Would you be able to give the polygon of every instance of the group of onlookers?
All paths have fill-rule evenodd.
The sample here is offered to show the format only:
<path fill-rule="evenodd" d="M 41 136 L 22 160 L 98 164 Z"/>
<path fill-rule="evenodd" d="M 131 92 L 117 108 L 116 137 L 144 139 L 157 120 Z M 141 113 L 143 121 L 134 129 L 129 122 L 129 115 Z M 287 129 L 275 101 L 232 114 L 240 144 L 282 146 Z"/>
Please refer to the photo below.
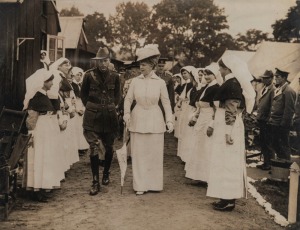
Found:
<path fill-rule="evenodd" d="M 34 197 L 40 201 L 45 201 L 47 197 L 44 192 L 50 190 L 60 187 L 60 183 L 65 179 L 65 174 L 75 162 L 79 161 L 79 155 L 83 155 L 89 146 L 83 135 L 82 118 L 85 109 L 80 98 L 81 84 L 84 73 L 83 70 L 77 67 L 72 67 L 69 60 L 65 58 L 61 58 L 50 65 L 45 64 L 26 80 L 26 93 L 24 103 L 24 109 L 29 113 L 26 122 L 28 130 L 31 135 L 30 146 L 27 151 L 26 158 L 24 180 L 23 186 L 28 190 L 36 192 Z M 42 60 L 47 60 L 46 51 L 41 51 Z"/>
<path fill-rule="evenodd" d="M 261 151 L 264 157 L 264 164 L 258 167 L 264 170 L 270 170 L 271 159 L 275 158 L 290 160 L 289 132 L 294 121 L 298 137 L 300 133 L 300 112 L 298 94 L 287 83 L 288 72 L 278 69 L 274 73 L 268 70 L 260 77 L 264 87 L 256 93 L 251 83 L 253 79 L 245 62 L 232 55 L 226 55 L 216 63 L 212 63 L 204 68 L 196 68 L 192 66 L 181 67 L 180 73 L 173 75 L 164 69 L 166 59 L 160 57 L 160 52 L 156 46 L 148 45 L 136 51 L 137 60 L 126 70 L 120 67 L 120 75 L 111 69 L 110 52 L 107 47 L 100 48 L 95 58 L 95 67 L 84 74 L 81 68 L 71 67 L 69 59 L 61 58 L 50 64 L 45 57 L 46 52 L 42 51 L 43 57 L 41 61 L 43 67 L 26 80 L 27 91 L 24 102 L 24 109 L 28 110 L 27 127 L 33 138 L 27 155 L 26 188 L 41 191 L 57 188 L 65 177 L 65 173 L 71 165 L 79 160 L 78 149 L 80 154 L 89 148 L 93 180 L 90 195 L 95 195 L 101 191 L 99 177 L 100 153 L 104 151 L 103 173 L 102 184 L 109 185 L 109 171 L 112 159 L 114 138 L 129 132 L 128 153 L 132 156 L 133 179 L 133 188 L 138 196 L 150 191 L 163 191 L 163 161 L 164 131 L 173 132 L 178 139 L 177 154 L 185 164 L 186 177 L 207 186 L 207 196 L 221 199 L 212 204 L 214 209 L 222 211 L 232 211 L 235 206 L 235 200 L 244 196 L 246 191 L 245 132 L 243 118 L 252 112 L 256 106 L 258 124 L 260 129 Z M 42 193 L 38 193 L 42 201 L 45 197 Z M 255 107 L 255 99 L 259 98 Z M 100 149 L 101 142 L 104 149 Z"/>
<path fill-rule="evenodd" d="M 246 178 L 245 157 L 244 128 L 242 117 L 242 113 L 251 113 L 254 105 L 255 97 L 255 92 L 251 84 L 252 77 L 248 70 L 246 63 L 234 56 L 229 55 L 224 57 L 217 63 L 212 63 L 208 66 L 204 68 L 196 68 L 192 66 L 186 66 L 182 68 L 179 75 L 174 76 L 181 80 L 175 90 L 177 97 L 177 103 L 175 109 L 175 135 L 178 139 L 178 143 L 177 154 L 185 164 L 186 177 L 197 181 L 203 185 L 207 186 L 207 196 L 219 198 L 220 200 L 212 204 L 214 209 L 222 211 L 230 211 L 234 209 L 235 205 L 235 199 L 242 198 L 245 194 Z"/>
<path fill-rule="evenodd" d="M 296 129 L 299 117 L 299 103 L 296 97 L 299 97 L 298 92 L 294 91 L 287 80 L 289 73 L 276 68 L 276 73 L 274 73 L 268 69 L 261 77 L 264 86 L 259 94 L 259 100 L 257 104 L 257 119 L 260 130 L 260 142 L 261 152 L 264 157 L 264 163 L 257 166 L 263 170 L 271 170 L 271 160 L 275 158 L 275 154 L 280 160 L 290 160 L 291 156 L 291 148 L 289 142 L 289 135 L 294 120 Z"/>
<path fill-rule="evenodd" d="M 260 78 L 264 87 L 256 93 L 251 83 L 254 79 L 249 72 L 247 64 L 232 55 L 228 55 L 219 60 L 218 64 L 213 63 L 204 68 L 196 68 L 192 66 L 184 66 L 179 73 L 174 75 L 176 97 L 175 116 L 175 129 L 174 136 L 178 138 L 177 154 L 185 164 L 186 177 L 196 181 L 200 184 L 207 186 L 207 195 L 222 199 L 218 202 L 213 203 L 214 209 L 223 211 L 233 209 L 235 199 L 243 197 L 245 190 L 246 173 L 245 166 L 245 138 L 243 118 L 249 114 L 255 114 L 260 131 L 260 147 L 264 162 L 264 164 L 256 166 L 263 170 L 271 170 L 271 160 L 290 162 L 291 156 L 291 148 L 289 142 L 290 131 L 293 127 L 297 134 L 297 150 L 299 154 L 300 132 L 299 81 L 292 87 L 287 80 L 289 73 L 278 68 L 274 73 L 268 69 Z M 258 98 L 256 105 L 254 98 Z"/>

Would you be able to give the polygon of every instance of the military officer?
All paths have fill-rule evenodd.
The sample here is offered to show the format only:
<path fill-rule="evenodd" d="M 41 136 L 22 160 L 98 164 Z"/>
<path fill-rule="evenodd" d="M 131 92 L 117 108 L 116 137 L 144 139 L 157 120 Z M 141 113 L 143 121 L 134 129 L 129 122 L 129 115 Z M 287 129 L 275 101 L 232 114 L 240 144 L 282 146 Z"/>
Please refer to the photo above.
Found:
<path fill-rule="evenodd" d="M 158 76 L 166 82 L 167 89 L 171 105 L 172 111 L 174 114 L 175 100 L 174 83 L 172 79 L 172 73 L 168 72 L 170 71 L 165 71 L 164 69 L 167 59 L 168 58 L 159 58 L 158 64 L 157 67 L 156 72 L 155 72 L 157 76 Z M 160 107 L 162 107 L 161 105 Z"/>
<path fill-rule="evenodd" d="M 257 119 L 258 125 L 260 129 L 260 139 L 261 153 L 262 153 L 264 157 L 264 161 L 263 165 L 257 165 L 257 168 L 259 168 L 263 170 L 270 170 L 271 168 L 270 163 L 271 165 L 272 152 L 270 148 L 270 133 L 271 131 L 270 126 L 267 122 L 270 116 L 271 105 L 274 95 L 275 86 L 274 86 L 273 82 L 273 78 L 274 76 L 272 71 L 268 70 L 266 70 L 264 74 L 261 77 L 262 83 L 263 81 L 264 86 L 260 94 L 260 97 L 257 106 Z"/>
<path fill-rule="evenodd" d="M 291 128 L 293 116 L 294 116 L 295 108 L 296 93 L 288 84 L 287 80 L 289 73 L 280 69 L 276 68 L 275 76 L 275 80 L 277 88 L 274 90 L 274 94 L 273 99 L 271 105 L 270 116 L 268 122 L 271 126 L 271 144 L 273 149 L 276 153 L 278 158 L 288 160 L 290 160 L 290 156 L 291 152 L 289 141 L 289 133 Z"/>
<path fill-rule="evenodd" d="M 96 62 L 96 67 L 86 72 L 82 85 L 81 92 L 81 99 L 86 109 L 84 115 L 83 121 L 84 135 L 90 146 L 90 158 L 93 181 L 92 187 L 90 191 L 90 195 L 95 195 L 100 191 L 99 172 L 99 138 L 105 148 L 105 155 L 104 168 L 102 182 L 103 185 L 108 185 L 110 181 L 109 178 L 109 172 L 113 155 L 113 146 L 114 140 L 118 132 L 118 120 L 116 110 L 116 105 L 118 105 L 120 98 L 120 84 L 119 75 L 115 72 L 111 71 L 109 67 L 110 63 L 110 50 L 106 47 L 100 47 L 95 58 L 91 59 Z"/>

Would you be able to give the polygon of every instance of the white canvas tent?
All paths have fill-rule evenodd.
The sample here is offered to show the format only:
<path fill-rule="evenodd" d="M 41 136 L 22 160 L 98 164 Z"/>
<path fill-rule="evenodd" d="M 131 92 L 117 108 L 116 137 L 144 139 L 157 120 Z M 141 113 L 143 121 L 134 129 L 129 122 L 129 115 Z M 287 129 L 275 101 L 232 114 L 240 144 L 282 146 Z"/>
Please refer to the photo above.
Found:
<path fill-rule="evenodd" d="M 239 58 L 247 63 L 248 63 L 248 62 L 255 54 L 255 52 L 245 51 L 230 50 L 226 50 L 223 54 L 221 58 L 220 59 L 225 55 L 233 55 L 239 57 Z"/>
<path fill-rule="evenodd" d="M 249 60 L 248 65 L 249 69 L 251 73 L 255 78 L 259 78 L 266 70 L 270 70 L 275 71 L 275 67 L 285 71 L 289 72 L 288 80 L 291 82 L 300 71 L 300 44 L 298 43 L 269 42 L 263 42 L 259 47 L 254 56 Z"/>

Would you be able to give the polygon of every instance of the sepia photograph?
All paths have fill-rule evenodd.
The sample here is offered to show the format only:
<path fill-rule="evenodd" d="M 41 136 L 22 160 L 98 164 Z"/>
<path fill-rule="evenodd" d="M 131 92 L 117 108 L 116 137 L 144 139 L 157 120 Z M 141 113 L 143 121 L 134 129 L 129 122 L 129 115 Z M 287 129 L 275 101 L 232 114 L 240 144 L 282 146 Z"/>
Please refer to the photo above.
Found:
<path fill-rule="evenodd" d="M 295 230 L 300 229 L 300 17 L 300 0 L 60 0 L 0 0 L 0 229 L 7 230 L 210 230 Z"/>

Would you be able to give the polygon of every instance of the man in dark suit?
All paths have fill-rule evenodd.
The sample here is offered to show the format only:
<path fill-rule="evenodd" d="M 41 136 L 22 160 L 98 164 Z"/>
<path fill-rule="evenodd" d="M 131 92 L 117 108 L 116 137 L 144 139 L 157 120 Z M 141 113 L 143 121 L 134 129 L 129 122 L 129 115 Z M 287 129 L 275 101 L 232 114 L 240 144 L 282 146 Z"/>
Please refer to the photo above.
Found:
<path fill-rule="evenodd" d="M 289 141 L 289 134 L 295 110 L 295 106 L 296 94 L 294 90 L 288 85 L 287 78 L 289 73 L 276 68 L 275 76 L 276 88 L 274 92 L 274 96 L 271 104 L 270 117 L 268 122 L 271 126 L 271 132 L 272 148 L 276 153 L 278 158 L 283 159 L 290 160 L 290 156 L 291 152 Z"/>
<path fill-rule="evenodd" d="M 257 107 L 257 119 L 260 130 L 260 142 L 261 152 L 264 158 L 264 162 L 262 165 L 258 165 L 257 168 L 259 168 L 263 170 L 271 170 L 270 163 L 272 156 L 272 151 L 270 148 L 270 143 L 269 139 L 270 131 L 270 125 L 267 124 L 270 114 L 271 106 L 274 94 L 275 87 L 273 84 L 273 78 L 274 76 L 272 71 L 266 70 L 264 74 L 261 77 L 262 82 L 264 86 L 259 96 L 260 96 Z"/>
<path fill-rule="evenodd" d="M 109 170 L 111 165 L 113 154 L 113 147 L 114 139 L 118 132 L 118 120 L 116 110 L 116 105 L 118 105 L 120 98 L 120 84 L 119 75 L 109 69 L 110 59 L 110 50 L 106 47 L 102 48 L 100 47 L 94 59 L 97 67 L 86 72 L 82 85 L 81 92 L 81 99 L 86 109 L 84 115 L 83 121 L 84 135 L 90 146 L 90 158 L 93 181 L 92 187 L 90 191 L 90 195 L 95 195 L 100 191 L 99 172 L 99 139 L 101 140 L 105 148 L 105 155 L 104 168 L 102 182 L 103 185 L 108 185 L 110 181 L 109 178 Z"/>
<path fill-rule="evenodd" d="M 172 73 L 168 72 L 170 71 L 165 71 L 164 69 L 167 59 L 168 58 L 159 58 L 159 59 L 157 67 L 156 72 L 155 72 L 157 76 L 158 76 L 165 81 L 167 88 L 170 101 L 171 105 L 172 111 L 174 114 L 175 100 L 174 83 L 172 79 Z M 162 109 L 162 106 L 161 107 Z"/>

